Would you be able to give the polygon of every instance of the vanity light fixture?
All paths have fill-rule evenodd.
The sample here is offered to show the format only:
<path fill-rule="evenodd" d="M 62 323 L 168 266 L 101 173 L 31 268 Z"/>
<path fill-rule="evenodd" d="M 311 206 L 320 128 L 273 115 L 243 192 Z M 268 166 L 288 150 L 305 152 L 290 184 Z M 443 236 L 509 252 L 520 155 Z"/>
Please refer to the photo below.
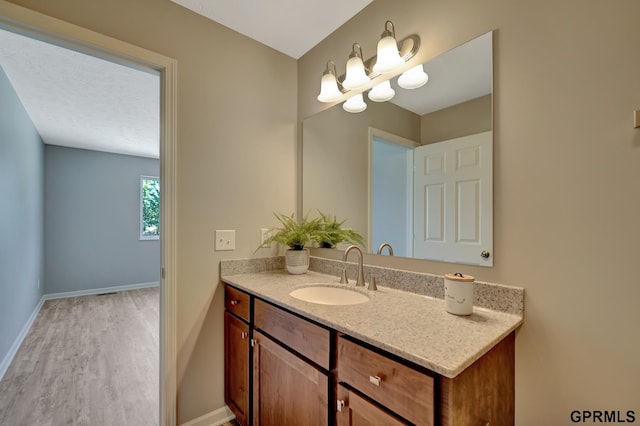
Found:
<path fill-rule="evenodd" d="M 424 71 L 423 66 L 424 65 L 420 64 L 404 72 L 398 79 L 398 85 L 405 89 L 415 89 L 421 87 L 426 84 L 429 78 L 427 74 Z"/>
<path fill-rule="evenodd" d="M 321 89 L 320 93 L 317 97 L 318 101 L 323 102 L 334 102 L 338 100 L 343 94 L 338 87 L 338 83 L 336 74 L 336 67 L 334 62 L 330 60 L 327 63 L 326 69 L 323 73 L 321 81 Z"/>
<path fill-rule="evenodd" d="M 350 90 L 354 90 L 359 89 L 369 83 L 370 79 L 366 72 L 362 57 L 362 51 L 361 47 L 358 43 L 354 43 L 346 65 L 346 76 L 342 84 L 345 89 Z"/>
<path fill-rule="evenodd" d="M 367 109 L 367 104 L 364 102 L 362 93 L 359 93 L 346 100 L 343 104 L 343 109 L 348 112 L 353 113 L 357 113 L 362 112 Z"/>
<path fill-rule="evenodd" d="M 408 61 L 416 55 L 420 46 L 420 37 L 414 34 L 406 37 L 398 42 L 395 37 L 395 29 L 392 21 L 388 20 L 385 24 L 385 29 L 378 44 L 377 55 L 365 61 L 362 54 L 362 49 L 359 43 L 354 43 L 346 65 L 346 71 L 344 75 L 337 77 L 336 66 L 333 61 L 328 61 L 322 76 L 320 93 L 316 98 L 321 102 L 335 102 L 345 97 L 347 98 L 342 107 L 346 111 L 355 113 L 364 111 L 367 107 L 361 92 L 375 79 L 381 80 L 369 92 L 368 98 L 376 102 L 383 102 L 392 99 L 395 95 L 395 91 L 391 88 L 390 81 L 404 65 Z M 421 65 L 408 69 L 399 79 L 399 84 L 401 88 L 411 89 L 420 87 L 426 83 L 428 78 Z"/>
<path fill-rule="evenodd" d="M 400 56 L 397 43 L 395 36 L 395 30 L 392 21 L 388 20 L 385 23 L 385 29 L 377 46 L 377 58 L 376 63 L 373 67 L 373 71 L 377 74 L 385 74 L 397 71 L 404 65 L 405 60 Z"/>
<path fill-rule="evenodd" d="M 385 80 L 375 86 L 369 91 L 368 96 L 370 100 L 377 102 L 383 102 L 391 100 L 395 95 L 395 91 L 391 87 L 390 80 Z"/>

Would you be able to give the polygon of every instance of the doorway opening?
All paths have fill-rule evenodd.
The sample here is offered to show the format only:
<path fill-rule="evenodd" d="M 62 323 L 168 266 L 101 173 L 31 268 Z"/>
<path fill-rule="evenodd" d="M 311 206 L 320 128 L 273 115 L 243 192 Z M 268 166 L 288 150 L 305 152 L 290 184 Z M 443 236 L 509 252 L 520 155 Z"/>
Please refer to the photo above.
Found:
<path fill-rule="evenodd" d="M 390 244 L 393 248 L 395 256 L 412 257 L 413 229 L 413 172 L 414 168 L 413 151 L 418 144 L 410 140 L 378 129 L 370 128 L 369 133 L 369 195 L 369 252 L 375 253 L 378 248 L 385 243 Z"/>
<path fill-rule="evenodd" d="M 137 69 L 160 73 L 160 108 L 159 155 L 161 187 L 160 222 L 160 350 L 159 358 L 160 370 L 159 420 L 162 425 L 176 424 L 175 396 L 176 392 L 176 282 L 177 278 L 176 261 L 176 127 L 177 116 L 176 93 L 177 79 L 176 72 L 177 64 L 175 60 L 138 47 L 4 1 L 0 1 L 0 29 L 9 31 L 89 55 Z"/>

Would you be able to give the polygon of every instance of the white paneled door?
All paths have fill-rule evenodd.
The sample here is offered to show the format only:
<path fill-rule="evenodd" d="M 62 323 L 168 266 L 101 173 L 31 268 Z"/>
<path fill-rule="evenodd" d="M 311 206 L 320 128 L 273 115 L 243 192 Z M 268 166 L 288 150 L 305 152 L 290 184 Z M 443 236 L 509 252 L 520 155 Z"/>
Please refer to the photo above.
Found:
<path fill-rule="evenodd" d="M 492 132 L 491 131 L 422 146 L 415 149 L 414 204 L 414 257 L 462 263 L 492 266 L 493 262 L 492 231 L 493 184 L 492 167 Z"/>

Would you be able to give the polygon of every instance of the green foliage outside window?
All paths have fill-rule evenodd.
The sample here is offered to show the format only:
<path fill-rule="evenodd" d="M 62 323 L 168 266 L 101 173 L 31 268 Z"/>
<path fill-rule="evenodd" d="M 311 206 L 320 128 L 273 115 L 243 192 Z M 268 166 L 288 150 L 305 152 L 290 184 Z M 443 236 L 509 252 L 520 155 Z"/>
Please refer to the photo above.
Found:
<path fill-rule="evenodd" d="M 159 236 L 160 197 L 160 184 L 159 179 L 153 178 L 142 178 L 142 237 L 150 237 Z"/>

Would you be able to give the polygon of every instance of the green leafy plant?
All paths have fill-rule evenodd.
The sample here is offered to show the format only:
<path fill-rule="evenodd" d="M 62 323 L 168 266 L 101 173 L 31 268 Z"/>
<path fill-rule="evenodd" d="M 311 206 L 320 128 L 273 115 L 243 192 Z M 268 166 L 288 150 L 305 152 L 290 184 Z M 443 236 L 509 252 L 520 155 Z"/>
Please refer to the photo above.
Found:
<path fill-rule="evenodd" d="M 335 215 L 331 215 L 318 211 L 319 215 L 319 227 L 316 233 L 315 239 L 322 248 L 332 248 L 341 242 L 347 242 L 364 246 L 364 240 L 362 235 L 352 229 L 343 228 L 343 225 L 347 220 L 339 221 Z"/>
<path fill-rule="evenodd" d="M 275 217 L 281 222 L 282 227 L 278 228 L 274 228 L 269 231 L 269 236 L 265 241 L 261 247 L 265 247 L 275 242 L 287 246 L 293 250 L 301 250 L 307 245 L 317 240 L 318 232 L 320 224 L 320 218 L 309 220 L 306 216 L 299 220 L 296 220 L 293 214 L 289 216 L 274 212 Z"/>

